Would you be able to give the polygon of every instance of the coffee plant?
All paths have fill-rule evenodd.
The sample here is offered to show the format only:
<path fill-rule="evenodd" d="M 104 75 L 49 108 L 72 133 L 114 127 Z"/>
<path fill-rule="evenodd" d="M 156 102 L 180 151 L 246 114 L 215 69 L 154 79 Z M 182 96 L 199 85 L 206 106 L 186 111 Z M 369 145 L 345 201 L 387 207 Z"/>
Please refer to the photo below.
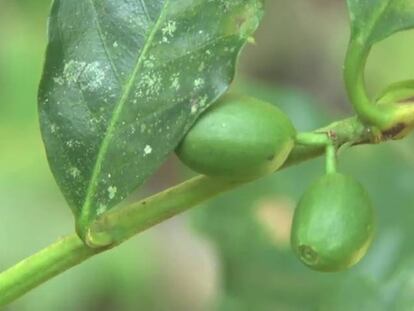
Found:
<path fill-rule="evenodd" d="M 292 250 L 307 267 L 321 271 L 340 271 L 355 265 L 367 252 L 377 229 L 375 211 L 370 197 L 361 184 L 352 177 L 339 172 L 337 166 L 338 152 L 359 144 L 374 144 L 405 138 L 414 127 L 414 80 L 393 83 L 377 96 L 370 96 L 366 89 L 364 75 L 367 60 L 374 45 L 398 32 L 414 28 L 414 5 L 412 0 L 347 0 L 350 18 L 351 34 L 344 64 L 345 87 L 355 115 L 310 132 L 298 132 L 289 119 L 276 105 L 229 91 L 235 75 L 239 55 L 246 43 L 254 42 L 254 33 L 259 26 L 266 7 L 264 0 L 140 0 L 136 1 L 90 0 L 72 1 L 54 0 L 48 24 L 48 43 L 43 73 L 39 88 L 38 107 L 41 132 L 51 170 L 74 216 L 76 234 L 65 237 L 0 274 L 0 306 L 10 303 L 35 287 L 91 257 L 115 247 L 137 234 L 222 193 L 283 169 L 321 155 L 326 157 L 326 169 L 304 194 L 295 211 L 291 235 Z M 133 203 L 124 204 L 125 200 L 145 183 L 174 151 L 185 165 L 201 175 L 152 196 Z"/>

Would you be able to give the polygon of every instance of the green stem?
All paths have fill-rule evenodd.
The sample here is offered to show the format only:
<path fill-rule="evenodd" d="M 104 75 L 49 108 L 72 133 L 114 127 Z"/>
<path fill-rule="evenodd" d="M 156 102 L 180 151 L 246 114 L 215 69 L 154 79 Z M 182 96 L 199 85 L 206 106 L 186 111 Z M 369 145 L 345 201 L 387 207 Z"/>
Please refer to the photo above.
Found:
<path fill-rule="evenodd" d="M 379 127 L 381 129 L 385 129 L 390 126 L 392 114 L 391 111 L 387 111 L 374 104 L 370 99 L 366 91 L 365 80 L 365 75 L 364 75 L 367 58 L 370 50 L 366 48 L 357 40 L 352 40 L 349 44 L 344 67 L 344 76 L 346 88 L 351 102 L 357 114 L 365 123 Z"/>
<path fill-rule="evenodd" d="M 94 246 L 107 244 L 110 235 L 111 246 L 96 248 L 89 247 L 80 240 L 76 234 L 63 239 L 26 259 L 0 274 L 0 306 L 5 305 L 21 296 L 30 290 L 55 276 L 93 256 L 117 245 L 139 232 L 176 215 L 218 194 L 236 187 L 243 183 L 199 176 L 151 197 L 121 209 L 116 209 L 108 213 L 93 225 L 94 232 L 89 232 L 90 243 Z"/>
<path fill-rule="evenodd" d="M 336 148 L 332 143 L 330 143 L 326 145 L 326 173 L 329 174 L 336 173 L 337 169 L 337 165 Z"/>
<path fill-rule="evenodd" d="M 75 235 L 67 237 L 24 260 L 8 270 L 0 273 L 0 306 L 6 305 L 42 283 L 95 255 L 121 243 L 135 234 L 184 211 L 223 192 L 237 187 L 244 183 L 201 176 L 188 181 L 132 205 L 114 210 L 105 214 L 94 223 L 88 235 L 88 242 L 94 246 L 105 245 L 112 243 L 109 247 L 93 248 L 87 246 Z M 378 142 L 357 118 L 349 118 L 332 124 L 314 132 L 319 133 L 329 132 L 336 136 L 336 146 L 351 142 L 354 144 Z M 284 166 L 287 167 L 324 154 L 326 147 L 319 145 L 308 146 L 296 145 Z"/>
<path fill-rule="evenodd" d="M 80 263 L 103 250 L 96 250 L 86 247 L 76 234 L 62 239 L 41 251 L 24 260 L 0 274 L 0 306 L 3 306 L 11 302 L 30 290 L 42 283 L 70 268 Z"/>
<path fill-rule="evenodd" d="M 128 206 L 114 209 L 106 213 L 92 224 L 88 231 L 87 238 L 87 244 L 92 247 L 97 247 L 106 246 L 112 244 L 118 244 L 140 232 L 174 216 L 221 193 L 237 187 L 243 183 L 242 181 L 234 181 L 203 176 L 199 176 L 149 198 Z"/>

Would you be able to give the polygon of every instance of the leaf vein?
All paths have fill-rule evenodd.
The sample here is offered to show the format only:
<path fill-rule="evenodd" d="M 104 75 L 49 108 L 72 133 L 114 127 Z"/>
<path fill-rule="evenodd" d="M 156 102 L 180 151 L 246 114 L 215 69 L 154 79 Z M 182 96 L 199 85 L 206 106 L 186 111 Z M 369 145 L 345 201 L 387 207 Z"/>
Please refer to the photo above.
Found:
<path fill-rule="evenodd" d="M 119 73 L 114 63 L 110 52 L 105 39 L 106 39 L 103 33 L 102 28 L 99 17 L 95 2 L 94 0 L 89 0 L 95 15 L 95 22 L 97 29 L 98 35 L 103 47 L 106 57 L 108 60 L 111 66 L 111 68 L 116 77 L 117 81 L 121 84 L 121 81 Z"/>
<path fill-rule="evenodd" d="M 146 0 L 136 0 L 138 4 L 139 3 L 140 4 L 142 8 L 146 18 L 148 22 L 152 22 L 151 15 L 150 17 L 146 2 L 144 1 Z"/>

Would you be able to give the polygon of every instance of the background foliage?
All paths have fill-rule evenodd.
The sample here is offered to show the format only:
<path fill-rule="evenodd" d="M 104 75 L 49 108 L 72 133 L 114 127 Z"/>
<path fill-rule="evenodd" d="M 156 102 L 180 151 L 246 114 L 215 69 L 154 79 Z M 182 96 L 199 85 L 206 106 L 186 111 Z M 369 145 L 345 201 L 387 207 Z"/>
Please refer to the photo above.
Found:
<path fill-rule="evenodd" d="M 322 160 L 317 160 L 286 170 L 225 195 L 193 211 L 154 228 L 109 253 L 101 255 L 62 275 L 30 293 L 5 309 L 10 311 L 41 310 L 181 310 L 238 310 L 279 311 L 306 310 L 411 310 L 414 303 L 414 248 L 410 239 L 414 232 L 413 193 L 414 166 L 413 139 L 381 146 L 357 147 L 343 154 L 340 162 L 342 171 L 355 176 L 369 189 L 378 211 L 379 225 L 376 240 L 368 256 L 355 268 L 348 272 L 336 274 L 321 274 L 309 271 L 295 259 L 288 245 L 289 225 L 295 203 L 308 184 L 323 172 Z M 46 40 L 45 25 L 50 1 L 4 1 L 0 2 L 0 271 L 52 242 L 59 236 L 73 231 L 73 220 L 48 168 L 38 128 L 36 97 Z M 345 1 L 324 1 L 315 2 L 269 1 L 264 22 L 256 37 L 257 44 L 245 50 L 235 88 L 278 104 L 293 120 L 299 129 L 308 130 L 323 125 L 332 119 L 350 114 L 342 82 L 342 64 L 349 32 Z M 375 48 L 368 67 L 368 81 L 370 90 L 375 93 L 391 82 L 414 77 L 414 32 L 405 32 L 385 41 Z M 142 192 L 151 193 L 183 180 L 191 175 L 172 157 Z"/>

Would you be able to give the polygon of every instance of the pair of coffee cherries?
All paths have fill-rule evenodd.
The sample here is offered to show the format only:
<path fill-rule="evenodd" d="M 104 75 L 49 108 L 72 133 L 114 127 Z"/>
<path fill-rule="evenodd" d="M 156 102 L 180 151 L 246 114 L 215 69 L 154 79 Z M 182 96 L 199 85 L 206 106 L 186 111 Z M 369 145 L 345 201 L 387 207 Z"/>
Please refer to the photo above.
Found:
<path fill-rule="evenodd" d="M 210 108 L 204 112 L 186 135 L 176 150 L 178 156 L 185 165 L 197 172 L 211 177 L 247 181 L 272 173 L 277 170 L 284 164 L 296 143 L 297 133 L 289 118 L 276 106 L 251 97 L 230 94 L 223 97 Z M 294 251 L 302 262 L 312 269 L 320 271 L 339 271 L 353 266 L 365 255 L 374 235 L 375 215 L 369 196 L 360 183 L 353 178 L 336 172 L 328 172 L 317 180 L 306 190 L 295 209 L 291 233 L 291 244 Z"/>

